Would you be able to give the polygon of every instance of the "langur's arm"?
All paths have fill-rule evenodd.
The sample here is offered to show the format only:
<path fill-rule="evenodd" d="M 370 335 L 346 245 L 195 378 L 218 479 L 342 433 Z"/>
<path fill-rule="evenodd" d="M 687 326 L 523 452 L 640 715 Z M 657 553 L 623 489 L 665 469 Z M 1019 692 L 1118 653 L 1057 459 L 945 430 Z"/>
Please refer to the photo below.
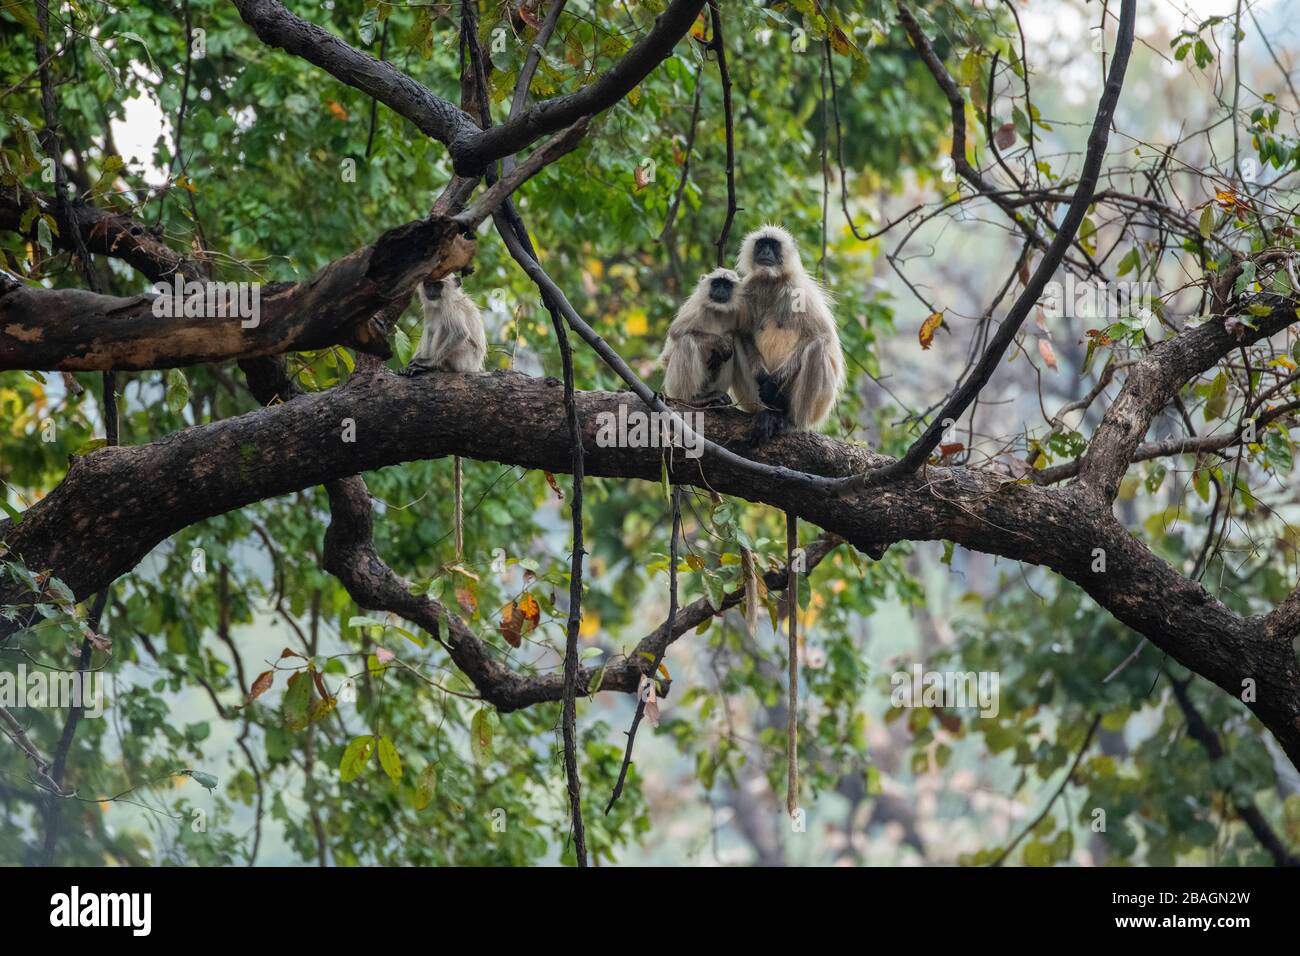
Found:
<path fill-rule="evenodd" d="M 785 392 L 788 398 L 790 423 L 797 429 L 817 429 L 826 418 L 835 402 L 843 383 L 843 356 L 836 338 L 818 337 L 813 339 L 801 350 L 798 374 L 790 380 Z"/>
<path fill-rule="evenodd" d="M 759 403 L 759 375 L 766 377 L 756 345 L 751 335 L 743 334 L 734 337 L 732 391 L 738 405 L 744 410 L 750 412 L 757 410 Z"/>
<path fill-rule="evenodd" d="M 732 346 L 722 337 L 712 333 L 686 332 L 677 337 L 673 343 L 664 382 L 664 391 L 670 396 L 683 401 L 691 401 L 708 395 L 714 390 L 722 369 L 732 354 Z"/>

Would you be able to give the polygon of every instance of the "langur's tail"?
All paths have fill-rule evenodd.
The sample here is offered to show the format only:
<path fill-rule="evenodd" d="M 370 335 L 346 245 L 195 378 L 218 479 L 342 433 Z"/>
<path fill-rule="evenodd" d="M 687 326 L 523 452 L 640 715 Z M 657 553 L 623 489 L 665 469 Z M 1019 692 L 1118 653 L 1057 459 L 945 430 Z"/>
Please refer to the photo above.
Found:
<path fill-rule="evenodd" d="M 758 606 L 760 601 L 756 563 L 753 553 L 746 548 L 741 548 L 741 560 L 744 583 L 744 617 L 747 630 L 751 638 L 756 637 L 758 626 Z"/>
<path fill-rule="evenodd" d="M 463 559 L 463 481 L 462 460 L 460 456 L 454 456 L 454 536 L 455 558 L 457 563 L 461 563 Z"/>
<path fill-rule="evenodd" d="M 787 810 L 792 817 L 798 806 L 798 794 L 799 788 L 797 746 L 798 666 L 798 644 L 797 621 L 798 599 L 798 573 L 796 569 L 795 554 L 797 547 L 797 516 L 792 512 L 786 512 L 787 549 L 788 667 L 788 686 L 787 757 L 788 767 L 787 790 Z"/>

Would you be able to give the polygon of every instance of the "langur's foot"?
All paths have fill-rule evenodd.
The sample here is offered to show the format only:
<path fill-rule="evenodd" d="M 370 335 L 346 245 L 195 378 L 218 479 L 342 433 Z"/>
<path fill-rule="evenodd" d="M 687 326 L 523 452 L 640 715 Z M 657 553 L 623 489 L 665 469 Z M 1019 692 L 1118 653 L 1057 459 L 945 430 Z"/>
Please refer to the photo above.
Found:
<path fill-rule="evenodd" d="M 397 373 L 404 377 L 412 377 L 432 371 L 432 369 L 426 366 L 419 365 L 412 363 Z"/>
<path fill-rule="evenodd" d="M 789 407 L 789 397 L 781 390 L 780 384 L 775 377 L 767 376 L 760 382 L 759 395 L 761 402 L 770 408 L 780 412 L 786 412 Z"/>
<path fill-rule="evenodd" d="M 725 407 L 731 405 L 731 399 L 726 393 L 716 392 L 699 397 L 693 404 L 697 407 L 702 408 L 712 408 Z"/>
<path fill-rule="evenodd" d="M 786 425 L 785 415 L 780 412 L 765 407 L 755 414 L 751 425 L 750 438 L 751 444 L 756 445 L 764 444 L 784 429 Z"/>

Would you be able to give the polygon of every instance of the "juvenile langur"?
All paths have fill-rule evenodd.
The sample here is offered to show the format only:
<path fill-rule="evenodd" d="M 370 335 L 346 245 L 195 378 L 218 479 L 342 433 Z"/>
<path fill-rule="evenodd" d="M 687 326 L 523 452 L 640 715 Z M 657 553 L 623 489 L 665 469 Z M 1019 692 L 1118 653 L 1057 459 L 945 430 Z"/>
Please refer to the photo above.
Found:
<path fill-rule="evenodd" d="M 793 236 L 780 226 L 768 225 L 747 235 L 742 245 L 738 270 L 744 275 L 742 290 L 761 364 L 755 375 L 763 407 L 755 417 L 752 430 L 754 442 L 763 442 L 784 429 L 815 430 L 826 420 L 844 384 L 844 361 L 828 293 L 804 271 Z"/>
<path fill-rule="evenodd" d="M 423 319 L 423 331 L 419 345 L 405 374 L 412 375 L 427 371 L 482 372 L 486 353 L 486 335 L 481 312 L 477 306 L 461 289 L 459 278 L 453 274 L 438 280 L 425 278 L 416 286 Z M 463 558 L 463 474 L 461 457 L 454 455 L 454 544 L 457 563 Z"/>
<path fill-rule="evenodd" d="M 477 306 L 461 289 L 460 278 L 451 273 L 440 280 L 424 279 L 416 286 L 423 319 L 423 333 L 417 350 L 408 368 L 408 374 L 429 370 L 467 372 L 482 371 L 486 353 L 486 337 L 481 312 Z"/>
<path fill-rule="evenodd" d="M 659 363 L 666 367 L 663 390 L 667 396 L 695 405 L 722 405 L 728 403 L 727 393 L 729 389 L 739 404 L 754 409 L 758 400 L 756 373 L 757 355 L 740 291 L 740 276 L 730 269 L 720 268 L 702 276 L 692 294 L 680 308 L 670 328 Z"/>

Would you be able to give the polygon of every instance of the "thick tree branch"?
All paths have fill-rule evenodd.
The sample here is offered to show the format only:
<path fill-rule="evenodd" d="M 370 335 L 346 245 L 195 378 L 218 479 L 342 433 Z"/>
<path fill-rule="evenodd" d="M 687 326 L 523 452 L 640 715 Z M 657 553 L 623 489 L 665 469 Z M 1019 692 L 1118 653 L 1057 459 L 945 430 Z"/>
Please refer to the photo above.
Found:
<path fill-rule="evenodd" d="M 380 369 L 357 377 L 345 385 L 231 419 L 189 429 L 149 445 L 104 449 L 74 460 L 64 483 L 24 513 L 22 523 L 0 522 L 0 537 L 11 556 L 36 570 L 50 570 L 83 598 L 132 568 L 159 542 L 196 521 L 274 496 L 406 460 L 457 455 L 567 473 L 572 452 L 559 383 L 506 372 L 478 375 L 432 374 L 409 380 Z M 1254 680 L 1258 698 L 1247 705 L 1300 764 L 1300 663 L 1290 646 L 1300 615 L 1279 608 L 1272 616 L 1241 617 L 1153 554 L 1092 498 L 1071 488 L 1041 488 L 962 468 L 931 468 L 852 499 L 832 497 L 803 481 L 774 479 L 707 452 L 697 460 L 676 451 L 669 462 L 669 480 L 772 505 L 841 536 L 862 550 L 902 540 L 950 540 L 969 548 L 1049 567 L 1084 588 L 1102 607 L 1192 670 L 1239 697 L 1244 679 Z M 603 424 L 645 407 L 629 393 L 582 392 L 577 395 L 588 475 L 659 480 L 665 454 L 661 449 L 606 447 L 596 440 Z M 860 448 L 807 433 L 780 437 L 758 451 L 759 462 L 791 461 L 803 471 L 838 479 L 891 461 Z M 734 409 L 707 412 L 703 427 L 724 445 L 744 440 L 749 418 Z M 8 582 L 0 584 L 0 604 L 31 602 Z M 1098 549 L 1105 553 L 1105 571 L 1095 571 Z"/>
<path fill-rule="evenodd" d="M 201 316 L 155 316 L 153 295 L 120 298 L 79 290 L 34 288 L 0 272 L 0 370 L 137 370 L 173 367 L 342 345 L 387 358 L 389 331 L 371 319 L 393 301 L 405 301 L 421 276 L 445 274 L 463 268 L 472 258 L 475 243 L 462 237 L 460 225 L 447 218 L 413 221 L 384 233 L 373 243 L 329 264 L 303 283 L 274 283 L 261 290 L 256 325 L 226 309 L 225 317 L 214 317 L 209 305 Z M 138 265 L 150 272 L 167 266 L 167 258 L 153 248 Z"/>
<path fill-rule="evenodd" d="M 470 115 L 392 66 L 348 45 L 331 32 L 291 13 L 279 0 L 232 0 L 242 17 L 264 42 L 307 60 L 343 82 L 370 95 L 416 125 L 422 132 L 447 145 L 457 175 L 477 177 L 494 161 L 517 153 L 541 137 L 567 128 L 582 118 L 599 113 L 619 102 L 668 56 L 696 19 L 706 0 L 674 0 L 656 19 L 654 26 L 596 81 L 578 91 L 535 103 L 502 125 L 483 131 Z"/>
<path fill-rule="evenodd" d="M 1266 316 L 1253 320 L 1253 327 L 1237 322 L 1232 332 L 1220 315 L 1157 344 L 1145 357 L 1130 368 L 1121 391 L 1103 417 L 1079 466 L 1078 485 L 1109 505 L 1118 493 L 1120 483 L 1129 464 L 1138 458 L 1139 446 L 1156 414 L 1172 401 L 1186 382 L 1210 368 L 1231 351 L 1263 340 L 1297 321 L 1297 302 L 1292 298 L 1269 293 L 1238 304 L 1243 313 L 1250 304 L 1268 305 L 1272 311 Z"/>
<path fill-rule="evenodd" d="M 119 259 L 152 279 L 164 279 L 176 272 L 189 279 L 200 279 L 200 273 L 194 263 L 169 247 L 137 220 L 123 214 L 101 209 L 86 202 L 68 201 L 66 214 L 52 197 L 20 187 L 0 187 L 0 229 L 17 232 L 24 214 L 34 206 L 40 214 L 54 216 L 58 228 L 55 245 L 76 252 L 75 236 L 79 233 L 88 252 Z"/>
<path fill-rule="evenodd" d="M 344 83 L 368 94 L 411 122 L 425 134 L 447 145 L 453 156 L 474 142 L 479 132 L 477 125 L 468 114 L 402 72 L 393 65 L 354 48 L 329 31 L 292 13 L 278 0 L 232 0 L 240 15 L 263 42 L 311 62 Z"/>

